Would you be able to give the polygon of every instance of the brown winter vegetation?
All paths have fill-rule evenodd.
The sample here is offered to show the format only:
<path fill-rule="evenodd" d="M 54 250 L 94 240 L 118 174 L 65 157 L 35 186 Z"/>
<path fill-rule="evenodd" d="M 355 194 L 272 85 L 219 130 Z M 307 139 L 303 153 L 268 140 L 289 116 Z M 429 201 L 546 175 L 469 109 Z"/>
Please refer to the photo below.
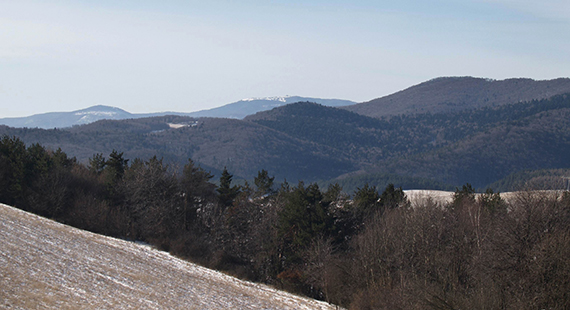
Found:
<path fill-rule="evenodd" d="M 362 186 L 349 198 L 337 184 L 321 190 L 317 184 L 283 184 L 277 189 L 267 171 L 261 170 L 252 185 L 232 185 L 232 176 L 225 168 L 217 186 L 209 181 L 213 176 L 189 160 L 180 174 L 156 157 L 146 160 L 126 160 L 121 153 L 114 151 L 106 158 L 99 154 L 93 157 L 87 167 L 60 151 L 51 152 L 38 145 L 27 146 L 16 138 L 4 137 L 0 142 L 0 201 L 88 230 L 131 240 L 146 242 L 177 255 L 249 280 L 261 282 L 353 309 L 569 309 L 570 302 L 570 193 L 554 191 L 523 191 L 506 200 L 491 190 L 477 196 L 469 184 L 455 190 L 451 202 L 440 203 L 430 198 L 410 203 L 401 188 L 389 185 L 381 193 L 373 186 Z"/>
<path fill-rule="evenodd" d="M 456 198 L 452 204 L 443 206 L 427 202 L 415 208 L 402 208 L 389 211 L 382 216 L 371 220 L 363 233 L 354 240 L 353 264 L 349 274 L 354 281 L 344 290 L 349 293 L 351 287 L 357 287 L 349 306 L 354 309 L 567 309 L 570 305 L 570 258 L 568 250 L 570 245 L 570 195 L 544 192 L 521 192 L 508 205 L 492 196 Z"/>

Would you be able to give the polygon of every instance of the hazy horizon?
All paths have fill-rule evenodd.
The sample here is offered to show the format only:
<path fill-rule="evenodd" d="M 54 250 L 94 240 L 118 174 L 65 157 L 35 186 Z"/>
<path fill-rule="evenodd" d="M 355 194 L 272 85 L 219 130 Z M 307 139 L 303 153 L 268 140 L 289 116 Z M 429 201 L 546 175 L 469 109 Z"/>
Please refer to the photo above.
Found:
<path fill-rule="evenodd" d="M 471 0 L 458 3 L 448 0 L 427 3 L 416 1 L 391 1 L 379 3 L 372 1 L 279 1 L 268 3 L 261 1 L 214 1 L 206 2 L 171 0 L 165 1 L 103 1 L 67 0 L 49 1 L 23 0 L 18 2 L 0 1 L 0 20 L 5 31 L 0 34 L 0 81 L 1 118 L 25 116 L 55 111 L 74 111 L 97 105 L 114 106 L 136 114 L 166 111 L 190 112 L 217 107 L 249 97 L 298 96 L 342 99 L 361 102 L 385 96 L 430 79 L 442 76 L 472 76 L 497 79 L 524 77 L 540 80 L 568 77 L 570 43 L 559 35 L 570 31 L 570 4 L 561 0 L 538 2 L 519 0 Z"/>

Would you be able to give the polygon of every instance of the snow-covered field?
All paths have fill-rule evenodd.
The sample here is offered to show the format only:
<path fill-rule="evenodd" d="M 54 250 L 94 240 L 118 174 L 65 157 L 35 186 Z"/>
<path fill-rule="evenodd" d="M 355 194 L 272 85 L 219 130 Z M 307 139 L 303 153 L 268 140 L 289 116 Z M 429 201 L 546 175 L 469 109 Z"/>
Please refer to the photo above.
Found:
<path fill-rule="evenodd" d="M 425 201 L 429 200 L 435 203 L 444 205 L 453 201 L 454 192 L 447 191 L 433 190 L 404 190 L 405 193 L 412 206 L 420 205 L 424 203 Z"/>
<path fill-rule="evenodd" d="M 17 309 L 337 309 L 328 304 L 279 291 L 267 286 L 243 281 L 176 258 L 165 252 L 143 245 L 103 236 L 80 230 L 39 217 L 5 205 L 0 204 L 0 308 Z"/>
<path fill-rule="evenodd" d="M 412 206 L 420 206 L 424 203 L 429 200 L 434 203 L 444 205 L 453 201 L 454 193 L 450 191 L 430 190 L 405 190 L 406 197 L 408 198 Z M 553 198 L 555 197 L 560 198 L 564 192 L 563 190 L 544 190 L 542 191 L 532 191 L 533 194 L 547 195 Z M 505 192 L 500 194 L 501 198 L 508 203 L 516 201 L 518 196 L 520 196 L 521 192 Z M 477 197 L 482 194 L 478 193 L 474 195 Z"/>

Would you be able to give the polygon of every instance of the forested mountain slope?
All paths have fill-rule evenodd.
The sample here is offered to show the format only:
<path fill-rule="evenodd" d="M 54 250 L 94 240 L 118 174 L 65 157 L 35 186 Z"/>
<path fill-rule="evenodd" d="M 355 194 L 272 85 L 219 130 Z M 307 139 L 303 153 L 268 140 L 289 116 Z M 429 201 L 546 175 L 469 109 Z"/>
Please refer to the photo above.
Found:
<path fill-rule="evenodd" d="M 502 80 L 494 80 L 470 77 L 441 77 L 419 84 L 393 94 L 366 102 L 346 107 L 344 109 L 368 116 L 377 117 L 404 114 L 431 113 L 443 113 L 483 107 L 490 107 L 513 103 L 535 100 L 545 99 L 556 95 L 570 92 L 570 78 L 562 78 L 551 80 L 536 80 L 519 78 Z"/>
<path fill-rule="evenodd" d="M 421 177 L 431 177 L 452 184 L 460 184 L 468 182 L 480 187 L 494 182 L 512 173 L 524 170 L 530 170 L 564 168 L 570 168 L 569 156 L 570 152 L 570 107 L 568 108 L 541 112 L 530 116 L 512 121 L 501 122 L 492 128 L 479 132 L 446 147 L 425 153 L 402 159 L 398 159 L 387 165 L 386 169 L 397 174 L 410 175 Z"/>
<path fill-rule="evenodd" d="M 361 173 L 351 174 L 348 178 L 362 178 L 362 174 L 375 174 L 381 178 L 386 178 L 386 173 L 424 179 L 408 180 L 407 184 L 420 184 L 427 179 L 443 183 L 438 188 L 446 188 L 446 184 L 458 185 L 467 182 L 483 187 L 511 173 L 528 169 L 546 169 L 570 167 L 570 162 L 566 161 L 566 151 L 570 145 L 570 130 L 568 112 L 570 108 L 570 98 L 566 95 L 559 95 L 549 99 L 453 112 L 449 113 L 404 115 L 385 119 L 373 119 L 347 112 L 307 103 L 301 103 L 250 116 L 246 119 L 300 138 L 339 149 L 358 161 L 363 169 Z M 353 183 L 343 176 L 343 182 Z"/>
<path fill-rule="evenodd" d="M 570 177 L 570 169 L 542 169 L 538 170 L 525 170 L 513 173 L 489 185 L 489 187 L 501 192 L 526 190 L 529 189 L 547 190 L 552 189 L 557 189 L 568 190 L 570 186 L 568 177 Z"/>
<path fill-rule="evenodd" d="M 204 168 L 221 171 L 224 167 L 241 177 L 252 178 L 262 169 L 270 170 L 272 174 L 295 181 L 300 179 L 313 180 L 320 178 L 326 179 L 356 169 L 352 161 L 341 152 L 327 146 L 305 141 L 254 123 L 228 119 L 204 118 L 199 120 L 185 117 L 167 116 L 162 117 L 116 121 L 106 120 L 65 130 L 52 130 L 0 127 L 0 135 L 18 136 L 27 143 L 39 143 L 55 150 L 60 147 L 70 155 L 85 163 L 96 153 L 107 155 L 114 149 L 125 153 L 125 157 L 131 159 L 138 158 L 147 159 L 155 155 L 181 168 L 190 157 Z"/>
<path fill-rule="evenodd" d="M 436 188 L 447 188 L 469 182 L 476 187 L 483 187 L 513 173 L 530 169 L 570 168 L 570 163 L 566 160 L 570 144 L 570 96 L 558 95 L 548 99 L 434 114 L 430 113 L 403 115 L 380 119 L 368 117 L 344 110 L 306 102 L 292 104 L 250 116 L 242 120 L 207 118 L 197 119 L 175 116 L 115 121 L 103 121 L 63 130 L 17 129 L 0 126 L 0 134 L 19 137 L 28 144 L 38 142 L 53 149 L 60 147 L 67 153 L 85 162 L 96 153 L 108 154 L 114 149 L 125 153 L 125 157 L 147 159 L 155 155 L 181 167 L 191 158 L 205 168 L 217 172 L 225 167 L 235 175 L 251 179 L 263 168 L 281 180 L 310 182 L 341 177 L 348 183 L 355 183 L 346 178 L 368 179 L 362 174 L 372 174 L 385 179 L 388 174 L 411 185 L 438 184 Z"/>

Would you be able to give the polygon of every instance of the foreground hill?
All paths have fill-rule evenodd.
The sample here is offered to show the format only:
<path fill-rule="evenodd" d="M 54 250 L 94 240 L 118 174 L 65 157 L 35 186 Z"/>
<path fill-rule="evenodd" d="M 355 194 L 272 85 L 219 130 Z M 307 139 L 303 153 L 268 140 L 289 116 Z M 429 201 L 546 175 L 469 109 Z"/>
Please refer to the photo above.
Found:
<path fill-rule="evenodd" d="M 430 113 L 443 113 L 483 107 L 492 107 L 507 104 L 527 101 L 545 99 L 557 95 L 570 92 L 570 78 L 564 78 L 539 81 L 521 78 L 501 80 L 494 80 L 470 77 L 445 77 L 434 79 L 411 87 L 396 93 L 367 102 L 345 107 L 344 109 L 364 115 L 374 117 L 378 117 L 405 114 Z"/>
<path fill-rule="evenodd" d="M 96 309 L 328 309 L 336 309 L 328 304 L 282 292 L 266 286 L 247 282 L 192 264 L 147 246 L 90 233 L 48 220 L 5 205 L 0 204 L 0 308 L 45 309 L 87 308 Z"/>

